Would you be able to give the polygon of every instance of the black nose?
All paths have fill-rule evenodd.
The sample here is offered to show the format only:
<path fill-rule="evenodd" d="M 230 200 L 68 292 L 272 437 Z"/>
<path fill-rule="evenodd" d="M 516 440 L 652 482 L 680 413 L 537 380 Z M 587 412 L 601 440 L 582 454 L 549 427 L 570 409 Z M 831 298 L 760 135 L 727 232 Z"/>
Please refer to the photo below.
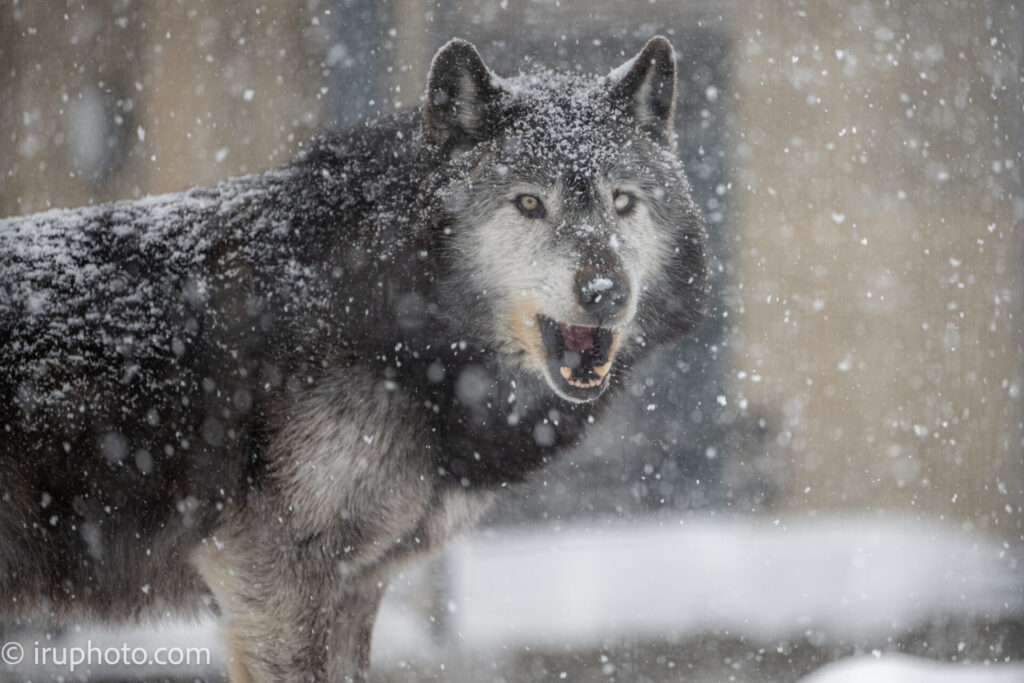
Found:
<path fill-rule="evenodd" d="M 623 277 L 613 272 L 595 272 L 591 271 L 582 273 L 577 277 L 577 295 L 579 303 L 589 314 L 602 321 L 610 319 L 619 314 L 627 305 L 630 293 L 629 285 Z"/>

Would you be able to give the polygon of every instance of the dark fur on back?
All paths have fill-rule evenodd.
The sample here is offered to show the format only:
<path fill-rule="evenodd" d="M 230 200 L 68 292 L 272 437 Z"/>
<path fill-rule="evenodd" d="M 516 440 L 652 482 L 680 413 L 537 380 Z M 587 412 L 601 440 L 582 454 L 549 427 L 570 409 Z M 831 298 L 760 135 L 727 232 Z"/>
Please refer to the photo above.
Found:
<path fill-rule="evenodd" d="M 609 399 L 577 404 L 561 398 L 494 336 L 492 295 L 473 286 L 459 241 L 506 181 L 493 175 L 495 159 L 514 158 L 519 176 L 555 175 L 586 197 L 589 173 L 610 163 L 633 168 L 639 187 L 663 188 L 649 210 L 666 235 L 668 259 L 640 297 L 633 338 L 621 344 L 626 365 L 656 343 L 677 339 L 699 321 L 704 282 L 703 225 L 673 151 L 671 137 L 628 106 L 634 101 L 593 81 L 594 102 L 581 110 L 571 92 L 552 100 L 558 86 L 539 87 L 536 76 L 500 88 L 458 43 L 439 54 L 426 111 L 397 114 L 321 139 L 287 167 L 179 194 L 0 221 L 0 618 L 61 617 L 82 611 L 112 619 L 199 607 L 210 589 L 245 634 L 271 627 L 245 621 L 259 599 L 249 586 L 215 589 L 213 565 L 256 567 L 247 549 L 293 563 L 317 547 L 320 559 L 305 559 L 310 575 L 341 592 L 410 544 L 424 544 L 450 508 L 450 491 L 476 495 L 520 480 L 578 439 Z M 377 489 L 355 476 L 336 482 L 340 513 L 315 497 L 325 474 L 300 467 L 332 467 L 351 454 L 351 442 L 366 450 Z M 273 655 L 238 645 L 254 661 L 237 676 L 288 670 Z M 220 560 L 194 560 L 197 547 L 228 544 Z M 312 661 L 304 675 L 322 675 L 322 654 L 290 655 Z M 466 67 L 481 86 L 476 93 L 459 93 Z M 651 111 L 670 117 L 664 92 L 656 89 Z M 325 457 L 321 443 L 337 427 L 337 455 Z M 588 158 L 566 157 L 567 144 Z M 479 118 L 465 115 L 467 106 L 479 106 Z"/>

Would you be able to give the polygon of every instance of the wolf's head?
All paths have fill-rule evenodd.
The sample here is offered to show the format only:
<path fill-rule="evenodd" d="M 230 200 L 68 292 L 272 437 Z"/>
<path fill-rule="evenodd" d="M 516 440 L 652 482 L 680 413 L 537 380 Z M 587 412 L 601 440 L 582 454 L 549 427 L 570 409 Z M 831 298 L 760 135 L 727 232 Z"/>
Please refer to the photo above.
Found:
<path fill-rule="evenodd" d="M 447 169 L 435 189 L 445 218 L 446 244 L 453 261 L 465 325 L 489 347 L 527 371 L 542 375 L 557 394 L 571 401 L 591 401 L 603 393 L 621 361 L 647 345 L 680 337 L 699 321 L 705 284 L 704 226 L 677 155 L 674 129 L 675 69 L 673 48 L 664 37 L 656 37 L 635 57 L 602 78 L 539 70 L 504 79 L 490 72 L 471 43 L 453 39 L 438 52 L 432 63 L 423 127 L 425 144 Z"/>

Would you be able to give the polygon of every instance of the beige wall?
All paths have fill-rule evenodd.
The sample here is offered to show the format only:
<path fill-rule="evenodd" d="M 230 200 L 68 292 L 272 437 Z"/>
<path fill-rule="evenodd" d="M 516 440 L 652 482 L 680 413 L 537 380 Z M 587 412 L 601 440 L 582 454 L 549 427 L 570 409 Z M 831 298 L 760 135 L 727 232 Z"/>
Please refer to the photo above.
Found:
<path fill-rule="evenodd" d="M 104 4 L 68 10 L 68 21 L 47 3 L 22 3 L 17 6 L 5 3 L 0 9 L 0 52 L 2 56 L 3 134 L 0 140 L 1 178 L 0 215 L 26 213 L 54 206 L 71 206 L 97 199 L 130 196 L 135 186 L 145 187 L 146 165 L 133 158 L 124 171 L 101 188 L 79 175 L 70 150 L 73 144 L 71 118 L 86 84 L 116 81 L 132 84 L 142 78 L 139 35 L 118 28 L 113 11 Z"/>
<path fill-rule="evenodd" d="M 5 177 L 0 194 L 0 215 L 27 213 L 55 206 L 67 206 L 176 190 L 278 165 L 289 159 L 320 125 L 325 102 L 320 89 L 327 84 L 322 64 L 330 46 L 329 16 L 323 13 L 326 3 L 285 0 L 255 4 L 187 0 L 139 5 L 121 2 L 76 4 L 58 12 L 49 2 L 0 7 L 0 64 L 4 69 L 5 125 L 0 149 Z M 130 149 L 126 164 L 107 180 L 97 183 L 83 174 L 76 163 L 72 130 L 76 101 L 94 84 L 124 85 L 124 99 L 130 99 L 125 125 Z"/>
<path fill-rule="evenodd" d="M 734 255 L 738 267 L 733 302 L 739 313 L 739 338 L 733 349 L 735 390 L 777 420 L 782 431 L 773 450 L 786 469 L 786 505 L 803 509 L 846 507 L 919 511 L 1020 534 L 1023 477 L 1022 444 L 1022 212 L 1019 165 L 1021 145 L 1020 14 L 1012 17 L 1003 3 L 964 3 L 956 10 L 933 3 L 879 3 L 800 3 L 799 10 L 780 2 L 743 2 L 737 6 L 738 39 L 735 49 L 740 141 L 734 202 L 740 213 Z"/>

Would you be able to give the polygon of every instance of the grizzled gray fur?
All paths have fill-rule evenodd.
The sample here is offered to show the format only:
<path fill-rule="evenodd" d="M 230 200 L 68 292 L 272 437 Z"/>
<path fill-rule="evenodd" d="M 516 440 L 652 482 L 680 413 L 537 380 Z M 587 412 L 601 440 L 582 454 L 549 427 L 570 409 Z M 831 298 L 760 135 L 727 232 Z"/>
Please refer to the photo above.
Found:
<path fill-rule="evenodd" d="M 452 40 L 433 59 L 425 106 L 325 137 L 284 168 L 178 194 L 0 221 L 0 621 L 44 625 L 83 617 L 111 621 L 214 610 L 223 624 L 233 681 L 365 680 L 374 617 L 388 577 L 402 561 L 434 551 L 477 519 L 495 494 L 579 442 L 584 428 L 600 416 L 627 369 L 656 344 L 677 340 L 699 323 L 705 292 L 704 227 L 676 153 L 673 114 L 676 77 L 672 47 L 661 37 L 651 40 L 639 55 L 603 78 L 536 70 L 509 79 L 492 74 L 469 43 Z"/>

